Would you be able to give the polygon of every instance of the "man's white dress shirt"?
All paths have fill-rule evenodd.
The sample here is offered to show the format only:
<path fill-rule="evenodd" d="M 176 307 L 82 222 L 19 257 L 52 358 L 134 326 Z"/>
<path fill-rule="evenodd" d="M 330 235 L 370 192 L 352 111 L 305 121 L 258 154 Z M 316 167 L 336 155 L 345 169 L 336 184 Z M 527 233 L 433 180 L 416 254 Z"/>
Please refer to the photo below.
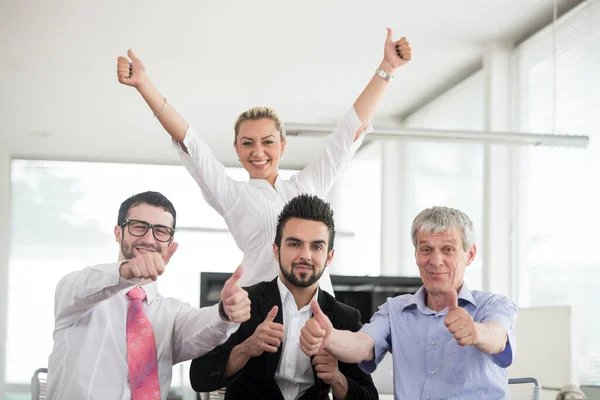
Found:
<path fill-rule="evenodd" d="M 274 378 L 285 400 L 295 400 L 304 394 L 308 389 L 314 385 L 314 379 L 311 360 L 300 348 L 299 341 L 300 333 L 302 328 L 311 316 L 310 303 L 299 310 L 292 294 L 278 277 L 277 282 L 281 298 L 283 316 L 284 336 L 282 344 L 281 357 Z M 318 287 L 313 299 L 316 300 L 318 296 Z"/>
<path fill-rule="evenodd" d="M 131 399 L 128 377 L 126 334 L 127 311 L 132 301 L 125 295 L 138 281 L 128 281 L 121 278 L 119 272 L 120 262 L 92 266 L 65 276 L 57 285 L 55 300 L 55 315 L 54 346 L 48 362 L 48 398 L 59 400 L 73 399 L 84 400 Z M 201 356 L 226 340 L 240 325 L 222 321 L 218 314 L 217 306 L 198 309 L 173 298 L 163 298 L 157 291 L 156 281 L 142 286 L 148 297 L 143 302 L 143 310 L 153 326 L 157 348 L 158 374 L 162 400 L 166 400 L 171 382 L 173 364 Z"/>

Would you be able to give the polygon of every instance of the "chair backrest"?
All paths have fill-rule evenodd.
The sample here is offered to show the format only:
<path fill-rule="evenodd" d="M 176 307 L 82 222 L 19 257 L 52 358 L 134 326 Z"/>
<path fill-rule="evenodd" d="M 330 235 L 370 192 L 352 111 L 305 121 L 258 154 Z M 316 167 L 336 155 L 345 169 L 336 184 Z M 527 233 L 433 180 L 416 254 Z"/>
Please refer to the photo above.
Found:
<path fill-rule="evenodd" d="M 47 368 L 38 368 L 34 373 L 31 379 L 31 400 L 43 400 L 47 399 Z"/>
<path fill-rule="evenodd" d="M 535 400 L 541 400 L 542 396 L 542 389 L 540 384 L 537 379 L 529 377 L 524 377 L 522 378 L 513 378 L 509 379 L 509 385 L 524 384 L 533 384 L 533 388 L 530 399 Z"/>
<path fill-rule="evenodd" d="M 200 400 L 223 400 L 225 397 L 226 388 L 222 388 L 215 391 L 210 392 L 198 393 L 199 397 Z"/>

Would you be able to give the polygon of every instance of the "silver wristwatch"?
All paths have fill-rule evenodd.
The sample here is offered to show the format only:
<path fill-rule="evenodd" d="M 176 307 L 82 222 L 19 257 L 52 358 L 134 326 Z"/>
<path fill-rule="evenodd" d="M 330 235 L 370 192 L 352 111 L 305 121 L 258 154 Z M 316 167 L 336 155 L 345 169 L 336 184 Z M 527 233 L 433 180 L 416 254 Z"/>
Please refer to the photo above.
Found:
<path fill-rule="evenodd" d="M 383 79 L 388 82 L 390 82 L 395 78 L 391 75 L 390 75 L 381 69 L 379 68 L 378 67 L 374 73 Z"/>

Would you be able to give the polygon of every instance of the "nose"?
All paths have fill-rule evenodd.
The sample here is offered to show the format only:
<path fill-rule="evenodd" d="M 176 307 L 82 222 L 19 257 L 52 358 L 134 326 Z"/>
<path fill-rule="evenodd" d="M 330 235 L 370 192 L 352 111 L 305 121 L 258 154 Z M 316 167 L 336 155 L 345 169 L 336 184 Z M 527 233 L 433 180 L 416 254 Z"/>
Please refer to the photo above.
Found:
<path fill-rule="evenodd" d="M 300 259 L 303 260 L 310 261 L 311 259 L 311 254 L 309 245 L 307 244 L 301 248 Z"/>
<path fill-rule="evenodd" d="M 259 144 L 256 145 L 254 151 L 255 155 L 260 156 L 262 156 L 264 153 L 264 149 L 263 145 L 259 143 Z"/>
<path fill-rule="evenodd" d="M 441 266 L 443 263 L 443 256 L 441 252 L 439 251 L 433 251 L 431 257 L 431 261 L 430 259 L 431 264 L 437 267 Z"/>
<path fill-rule="evenodd" d="M 153 228 L 149 228 L 148 231 L 140 238 L 145 242 L 154 243 L 156 242 L 156 238 L 154 236 Z"/>

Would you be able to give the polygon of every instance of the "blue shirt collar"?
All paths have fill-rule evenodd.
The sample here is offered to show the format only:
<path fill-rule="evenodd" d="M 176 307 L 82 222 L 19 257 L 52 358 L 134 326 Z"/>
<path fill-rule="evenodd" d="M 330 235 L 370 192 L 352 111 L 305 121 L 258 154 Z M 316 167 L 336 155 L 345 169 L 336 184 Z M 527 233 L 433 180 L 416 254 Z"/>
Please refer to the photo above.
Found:
<path fill-rule="evenodd" d="M 409 299 L 402 309 L 402 311 L 411 306 L 416 306 L 419 311 L 424 314 L 436 314 L 436 312 L 430 309 L 426 305 L 425 301 L 427 290 L 423 285 L 414 295 L 411 295 Z M 477 303 L 474 298 L 471 291 L 468 288 L 467 284 L 463 282 L 462 286 L 458 293 L 458 298 L 459 306 L 463 306 L 467 303 L 471 304 L 477 309 Z"/>

